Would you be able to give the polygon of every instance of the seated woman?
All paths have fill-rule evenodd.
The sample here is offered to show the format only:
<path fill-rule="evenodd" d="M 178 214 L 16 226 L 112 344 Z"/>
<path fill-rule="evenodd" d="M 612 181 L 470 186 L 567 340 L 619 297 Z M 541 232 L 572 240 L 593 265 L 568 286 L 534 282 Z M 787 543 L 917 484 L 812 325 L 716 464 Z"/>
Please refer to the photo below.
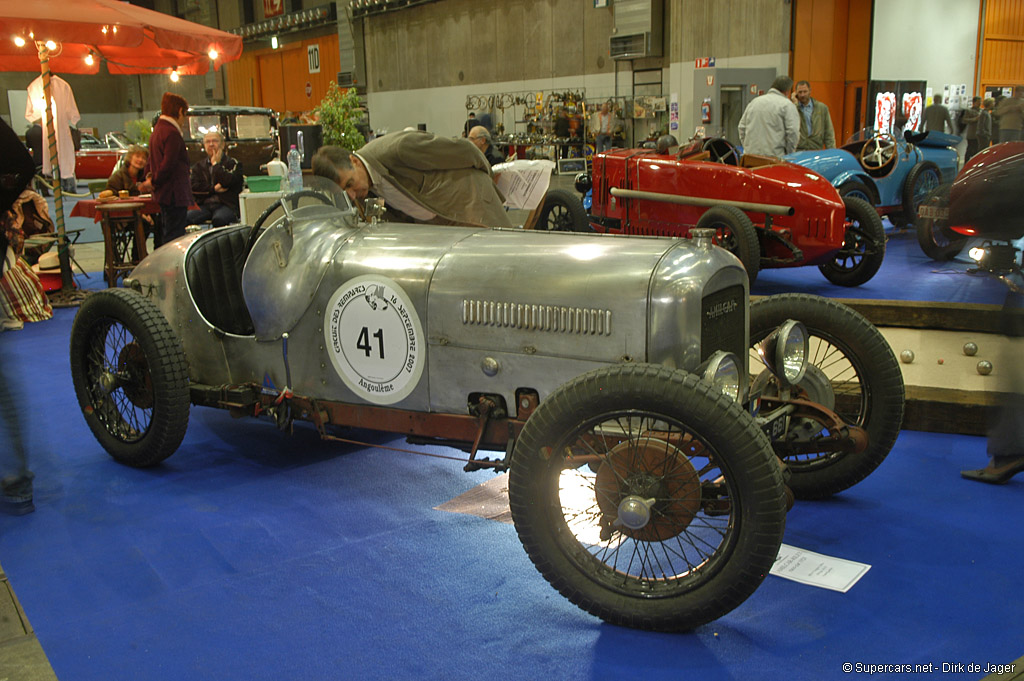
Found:
<path fill-rule="evenodd" d="M 149 153 L 147 148 L 133 143 L 128 149 L 125 155 L 107 182 L 106 189 L 98 194 L 99 199 L 117 196 L 122 191 L 127 191 L 130 196 L 137 196 L 144 193 L 151 193 L 153 188 L 151 178 L 145 174 Z M 154 238 L 154 248 L 160 245 L 159 239 L 162 231 L 157 224 L 152 216 L 144 214 L 143 219 L 146 223 L 146 233 Z"/>
<path fill-rule="evenodd" d="M 144 147 L 133 144 L 129 148 L 122 161 L 108 180 L 106 189 L 99 194 L 100 199 L 116 195 L 121 191 L 128 191 L 131 196 L 152 192 L 152 184 L 150 179 L 144 175 L 144 170 L 148 161 L 148 150 Z"/>

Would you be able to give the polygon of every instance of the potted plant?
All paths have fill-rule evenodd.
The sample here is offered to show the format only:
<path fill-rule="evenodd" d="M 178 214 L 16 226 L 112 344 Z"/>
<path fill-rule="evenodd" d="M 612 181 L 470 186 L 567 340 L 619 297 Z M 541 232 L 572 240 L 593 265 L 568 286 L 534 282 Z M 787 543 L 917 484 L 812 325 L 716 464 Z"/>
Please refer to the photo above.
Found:
<path fill-rule="evenodd" d="M 322 127 L 324 144 L 337 145 L 353 151 L 365 145 L 365 139 L 357 127 L 363 116 L 363 111 L 355 88 L 340 89 L 335 82 L 330 82 L 327 93 L 316 109 L 318 121 Z"/>

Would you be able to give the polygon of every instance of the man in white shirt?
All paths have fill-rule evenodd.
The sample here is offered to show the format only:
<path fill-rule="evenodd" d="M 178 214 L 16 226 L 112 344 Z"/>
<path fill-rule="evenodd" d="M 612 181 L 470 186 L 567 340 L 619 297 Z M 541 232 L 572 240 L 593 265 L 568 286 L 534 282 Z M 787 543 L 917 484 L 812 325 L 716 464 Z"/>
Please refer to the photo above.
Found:
<path fill-rule="evenodd" d="M 793 152 L 796 148 L 800 138 L 800 125 L 799 114 L 796 107 L 790 99 L 793 82 L 788 76 L 783 75 L 776 78 L 768 92 L 752 100 L 744 112 L 738 126 L 739 136 L 744 153 L 780 157 Z"/>

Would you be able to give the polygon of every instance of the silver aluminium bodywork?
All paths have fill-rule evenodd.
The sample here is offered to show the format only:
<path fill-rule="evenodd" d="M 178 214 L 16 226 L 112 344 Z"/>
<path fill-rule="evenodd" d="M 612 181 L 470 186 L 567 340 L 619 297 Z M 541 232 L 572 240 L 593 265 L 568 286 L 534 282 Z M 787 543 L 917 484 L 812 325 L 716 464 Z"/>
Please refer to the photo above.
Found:
<path fill-rule="evenodd" d="M 723 249 L 687 240 L 387 223 L 369 224 L 331 206 L 303 207 L 264 230 L 245 263 L 241 286 L 255 333 L 237 336 L 217 328 L 202 315 L 183 274 L 189 252 L 215 233 L 189 235 L 156 251 L 133 272 L 132 279 L 160 308 L 181 340 L 188 361 L 190 381 L 208 385 L 255 383 L 331 401 L 379 404 L 420 411 L 464 413 L 470 393 L 501 394 L 511 407 L 517 388 L 535 389 L 542 400 L 557 387 L 592 368 L 622 362 L 651 362 L 692 371 L 723 343 L 745 362 L 747 278 L 740 261 Z M 373 362 L 392 363 L 380 370 L 367 367 Z"/>

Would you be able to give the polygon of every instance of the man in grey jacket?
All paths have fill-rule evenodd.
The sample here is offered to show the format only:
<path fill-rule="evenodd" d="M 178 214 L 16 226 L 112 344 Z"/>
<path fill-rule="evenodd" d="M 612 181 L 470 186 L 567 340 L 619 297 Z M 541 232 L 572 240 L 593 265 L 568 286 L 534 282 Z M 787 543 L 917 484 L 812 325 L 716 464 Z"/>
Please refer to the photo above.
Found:
<path fill-rule="evenodd" d="M 800 138 L 800 121 L 796 107 L 790 99 L 793 81 L 786 75 L 776 77 L 768 92 L 752 100 L 744 112 L 738 125 L 739 137 L 745 153 L 779 157 L 794 151 Z"/>
<path fill-rule="evenodd" d="M 470 140 L 442 138 L 426 131 L 408 130 L 389 134 L 371 141 L 355 152 L 331 145 L 321 147 L 312 160 L 313 173 L 335 181 L 358 205 L 371 194 L 383 199 L 389 212 L 388 219 L 409 222 L 479 226 L 512 226 L 503 205 L 504 200 L 494 182 L 488 161 Z"/>
<path fill-rule="evenodd" d="M 828 107 L 821 102 L 811 97 L 811 88 L 809 82 L 801 79 L 795 86 L 794 103 L 797 107 L 801 122 L 800 137 L 797 150 L 812 150 L 831 149 L 836 147 L 834 130 Z"/>

